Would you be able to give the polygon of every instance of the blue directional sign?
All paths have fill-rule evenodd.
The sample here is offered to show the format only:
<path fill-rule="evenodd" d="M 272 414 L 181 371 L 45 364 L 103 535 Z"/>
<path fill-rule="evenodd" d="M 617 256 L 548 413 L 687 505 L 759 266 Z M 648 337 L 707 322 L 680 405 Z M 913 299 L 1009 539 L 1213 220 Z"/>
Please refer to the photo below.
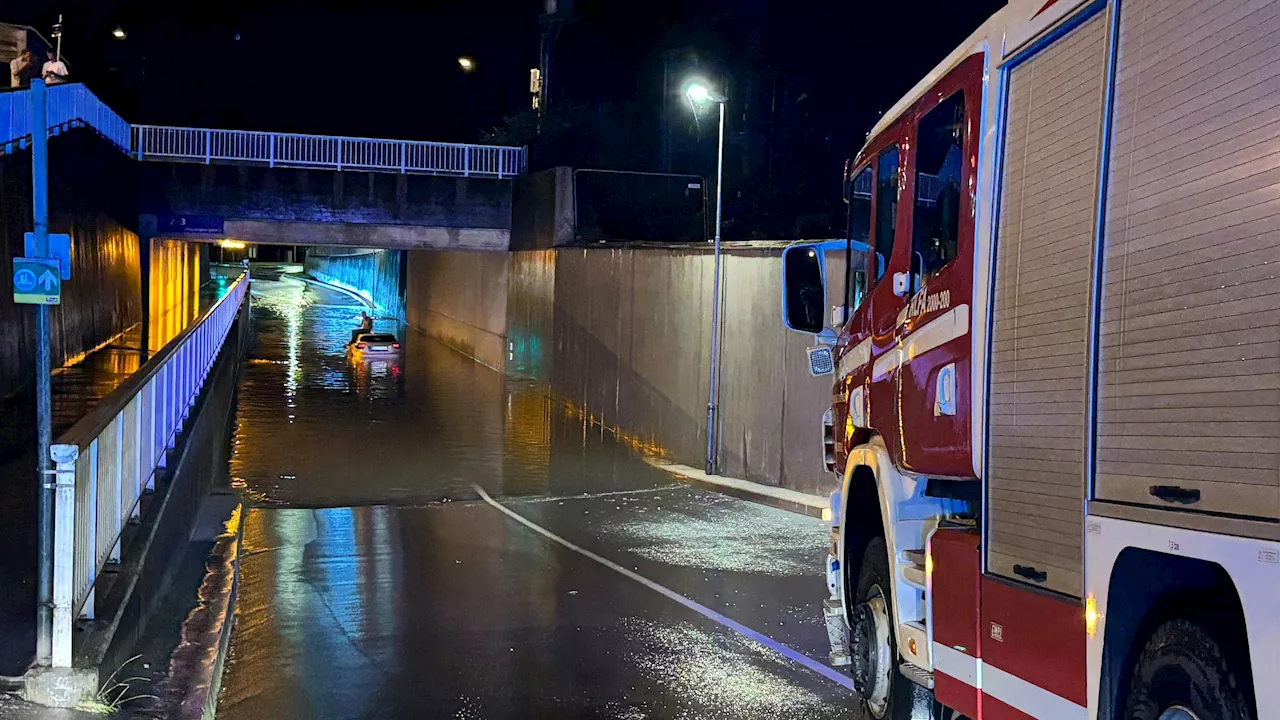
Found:
<path fill-rule="evenodd" d="M 49 258 L 13 258 L 13 290 L 15 303 L 53 305 L 60 304 L 61 282 L 58 259 Z"/>
<path fill-rule="evenodd" d="M 177 215 L 161 215 L 157 217 L 158 232 L 207 234 L 220 235 L 224 234 L 224 222 L 222 217 L 212 216 Z"/>

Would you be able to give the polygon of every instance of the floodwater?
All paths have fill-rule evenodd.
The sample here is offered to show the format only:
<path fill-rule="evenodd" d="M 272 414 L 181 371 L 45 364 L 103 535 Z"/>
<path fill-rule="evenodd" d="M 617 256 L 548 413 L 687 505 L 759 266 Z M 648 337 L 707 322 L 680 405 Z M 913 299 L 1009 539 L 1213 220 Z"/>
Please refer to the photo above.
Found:
<path fill-rule="evenodd" d="M 549 400 L 534 383 L 512 381 L 420 334 L 383 320 L 375 329 L 396 332 L 405 348 L 401 361 L 365 366 L 347 361 L 343 347 L 361 307 L 343 294 L 287 277 L 255 279 L 253 316 L 258 343 L 242 373 L 231 474 L 247 499 L 237 620 L 218 710 L 219 719 L 360 718 L 654 718 L 831 718 L 849 715 L 854 701 L 845 686 L 783 653 L 786 647 L 825 663 L 826 639 L 821 617 L 825 528 L 820 521 L 681 484 L 643 461 L 633 450 Z M 733 622 L 759 634 L 748 638 Z"/>

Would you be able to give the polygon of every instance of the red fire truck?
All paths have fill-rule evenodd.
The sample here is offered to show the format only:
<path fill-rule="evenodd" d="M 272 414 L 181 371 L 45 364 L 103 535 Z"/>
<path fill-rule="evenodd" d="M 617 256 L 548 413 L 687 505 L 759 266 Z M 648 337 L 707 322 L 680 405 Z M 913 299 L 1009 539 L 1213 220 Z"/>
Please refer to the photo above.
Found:
<path fill-rule="evenodd" d="M 1280 682 L 1265 679 L 1280 666 L 1280 3 L 1258 0 L 1010 0 L 880 120 L 845 175 L 850 227 L 846 254 L 821 245 L 793 245 L 784 255 L 783 313 L 788 327 L 823 338 L 810 352 L 815 374 L 833 374 L 833 402 L 823 421 L 825 461 L 840 483 L 832 498 L 827 611 L 834 663 L 847 665 L 870 718 L 1280 719 Z"/>

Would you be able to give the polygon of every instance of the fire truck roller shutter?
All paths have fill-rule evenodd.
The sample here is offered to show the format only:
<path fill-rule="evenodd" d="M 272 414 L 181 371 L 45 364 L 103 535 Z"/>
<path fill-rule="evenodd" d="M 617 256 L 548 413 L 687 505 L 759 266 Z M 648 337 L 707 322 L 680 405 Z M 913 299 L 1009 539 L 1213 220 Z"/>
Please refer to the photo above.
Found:
<path fill-rule="evenodd" d="M 1107 34 L 1106 13 L 1100 11 L 1010 71 L 997 235 L 991 359 L 988 470 L 988 570 L 1001 576 L 1075 596 L 1082 594 L 1086 371 L 1100 139 L 1104 98 Z"/>
<path fill-rule="evenodd" d="M 1274 519 L 1280 516 L 1280 256 L 1280 38 L 1280 5 L 1239 0 L 1125 0 L 1121 13 L 1103 274 L 1099 361 L 1097 498 L 1159 507 Z"/>

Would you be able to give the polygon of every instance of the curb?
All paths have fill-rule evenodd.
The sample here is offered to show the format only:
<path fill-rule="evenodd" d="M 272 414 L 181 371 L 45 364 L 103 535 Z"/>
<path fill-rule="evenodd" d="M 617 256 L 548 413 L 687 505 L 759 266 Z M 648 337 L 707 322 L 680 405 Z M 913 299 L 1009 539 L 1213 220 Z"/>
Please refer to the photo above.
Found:
<path fill-rule="evenodd" d="M 289 273 L 287 276 L 305 283 L 313 284 L 344 293 L 356 300 L 370 309 L 375 309 L 374 304 L 369 299 L 365 298 L 352 289 L 316 278 L 304 273 Z"/>
<path fill-rule="evenodd" d="M 217 537 L 206 561 L 207 572 L 199 590 L 199 604 L 184 620 L 180 644 L 171 657 L 168 682 L 172 693 L 170 697 L 174 720 L 211 720 L 215 716 L 218 697 L 235 619 L 235 611 L 240 575 L 240 548 L 243 538 L 242 505 L 238 503 L 225 525 L 225 532 Z"/>
<path fill-rule="evenodd" d="M 820 519 L 823 511 L 829 504 L 829 498 L 731 477 L 710 475 L 699 469 L 649 456 L 644 456 L 646 463 L 669 474 L 676 478 L 720 493 Z"/>

